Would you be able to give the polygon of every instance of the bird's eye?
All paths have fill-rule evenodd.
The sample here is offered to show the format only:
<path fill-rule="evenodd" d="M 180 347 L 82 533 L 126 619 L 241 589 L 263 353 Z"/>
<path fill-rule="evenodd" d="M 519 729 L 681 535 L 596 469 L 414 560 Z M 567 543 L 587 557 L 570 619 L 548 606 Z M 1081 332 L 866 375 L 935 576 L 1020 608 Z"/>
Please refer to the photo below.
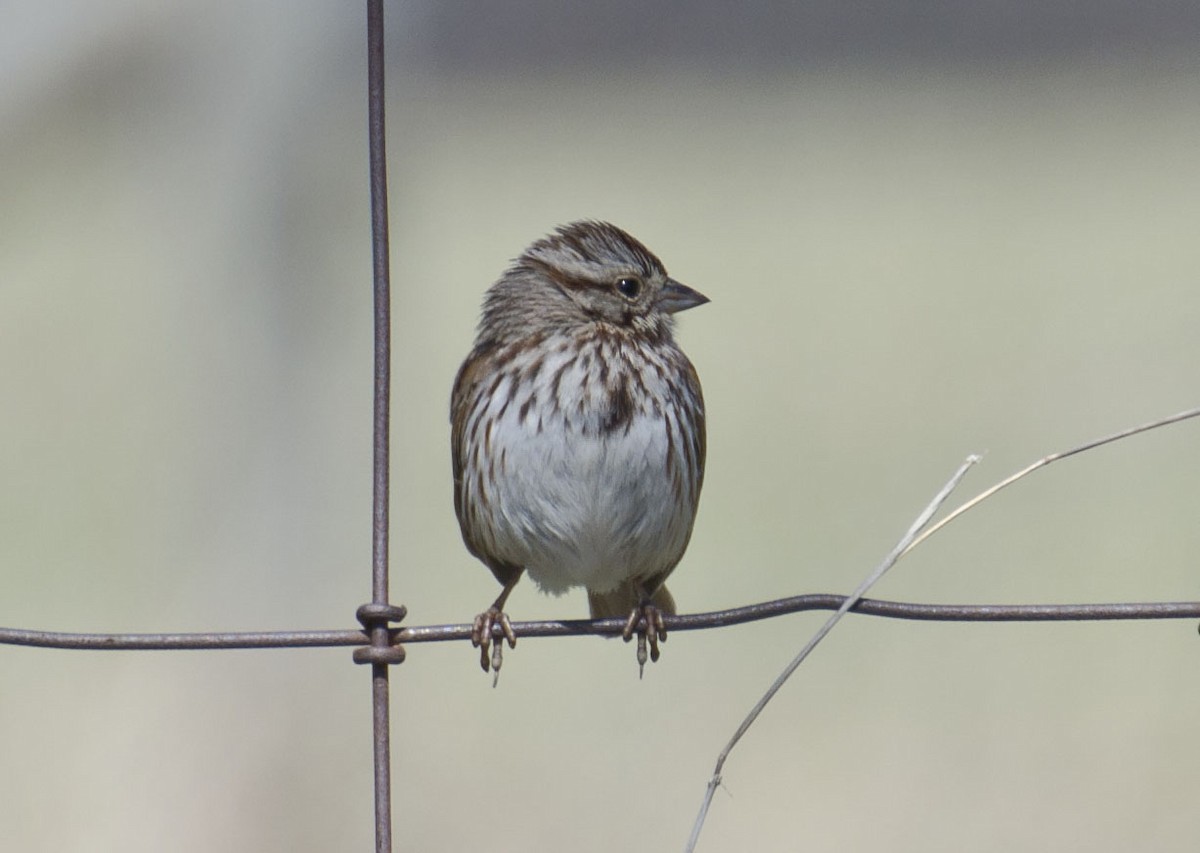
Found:
<path fill-rule="evenodd" d="M 642 288 L 642 283 L 637 277 L 622 277 L 616 281 L 616 288 L 621 295 L 630 300 L 636 299 L 640 293 Z"/>

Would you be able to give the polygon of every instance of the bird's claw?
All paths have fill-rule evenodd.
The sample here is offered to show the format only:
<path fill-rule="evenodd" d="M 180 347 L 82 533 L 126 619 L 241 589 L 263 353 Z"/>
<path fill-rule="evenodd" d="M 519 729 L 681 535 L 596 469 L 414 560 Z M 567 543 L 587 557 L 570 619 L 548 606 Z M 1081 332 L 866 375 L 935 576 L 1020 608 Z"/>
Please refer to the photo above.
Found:
<path fill-rule="evenodd" d="M 638 642 L 636 655 L 639 666 L 639 679 L 642 675 L 646 661 L 657 662 L 660 656 L 659 641 L 665 642 L 667 638 L 662 612 L 653 603 L 645 602 L 632 609 L 622 634 L 623 641 L 629 642 L 636 632 Z"/>
<path fill-rule="evenodd" d="M 510 648 L 515 648 L 517 638 L 506 613 L 494 606 L 476 616 L 473 625 L 471 637 L 472 645 L 480 649 L 480 662 L 483 672 L 494 671 L 494 686 L 497 680 L 502 663 L 503 644 L 506 640 Z M 502 633 L 499 638 L 494 637 L 494 629 L 497 625 Z"/>

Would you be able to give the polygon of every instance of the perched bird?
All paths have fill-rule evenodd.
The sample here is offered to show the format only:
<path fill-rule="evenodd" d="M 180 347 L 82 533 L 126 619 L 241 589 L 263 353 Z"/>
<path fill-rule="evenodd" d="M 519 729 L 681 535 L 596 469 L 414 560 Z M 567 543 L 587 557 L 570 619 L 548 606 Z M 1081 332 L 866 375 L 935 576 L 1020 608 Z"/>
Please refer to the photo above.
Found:
<path fill-rule="evenodd" d="M 458 371 L 452 393 L 450 417 L 455 508 L 465 545 L 504 586 L 496 601 L 475 619 L 472 638 L 485 671 L 502 666 L 502 640 L 488 653 L 497 624 L 511 648 L 516 639 L 504 609 L 507 599 L 524 572 L 544 591 L 558 595 L 573 587 L 586 587 L 592 618 L 626 616 L 625 640 L 637 633 L 639 665 L 659 657 L 658 641 L 667 639 L 661 614 L 674 615 L 675 603 L 663 583 L 683 556 L 692 532 L 704 474 L 706 445 L 704 401 L 696 370 L 673 339 L 674 313 L 709 302 L 705 296 L 669 277 L 660 260 L 630 234 L 606 222 L 580 220 L 530 245 L 487 291 L 474 347 Z"/>

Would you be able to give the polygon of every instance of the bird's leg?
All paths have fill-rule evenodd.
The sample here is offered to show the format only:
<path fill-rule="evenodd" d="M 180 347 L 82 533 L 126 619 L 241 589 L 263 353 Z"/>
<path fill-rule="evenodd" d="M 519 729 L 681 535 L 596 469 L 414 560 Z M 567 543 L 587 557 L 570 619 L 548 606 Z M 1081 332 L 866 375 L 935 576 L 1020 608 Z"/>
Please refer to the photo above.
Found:
<path fill-rule="evenodd" d="M 623 639 L 628 643 L 636 632 L 638 638 L 637 655 L 640 679 L 648 656 L 650 661 L 655 662 L 660 658 L 659 642 L 668 639 L 661 611 L 644 592 L 639 604 L 631 611 L 622 634 Z M 644 627 L 640 626 L 644 619 Z"/>
<path fill-rule="evenodd" d="M 503 643 L 506 639 L 510 648 L 515 648 L 516 638 L 508 616 L 504 611 L 505 603 L 520 578 L 520 573 L 508 581 L 495 601 L 488 609 L 475 617 L 471 637 L 473 646 L 481 648 L 480 664 L 485 673 L 491 669 L 495 673 L 494 686 L 497 680 L 502 663 L 502 653 Z M 493 629 L 498 624 L 503 636 L 493 644 Z M 492 650 L 489 656 L 489 646 Z"/>

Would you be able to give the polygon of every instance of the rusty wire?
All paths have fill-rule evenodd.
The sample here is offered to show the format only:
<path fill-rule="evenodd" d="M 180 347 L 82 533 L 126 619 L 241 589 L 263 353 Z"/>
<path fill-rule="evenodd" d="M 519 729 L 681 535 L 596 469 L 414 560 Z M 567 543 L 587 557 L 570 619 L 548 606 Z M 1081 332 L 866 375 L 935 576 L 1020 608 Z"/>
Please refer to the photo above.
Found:
<path fill-rule="evenodd" d="M 102 634 L 51 632 L 0 627 L 0 644 L 79 650 L 207 650 L 359 646 L 370 640 L 361 630 Z M 1200 601 L 1084 604 L 932 604 L 863 599 L 849 611 L 861 615 L 921 621 L 984 622 L 1036 622 L 1187 619 L 1200 618 Z M 668 632 L 701 630 L 742 624 L 801 612 L 838 610 L 846 597 L 838 594 L 805 594 L 718 611 L 663 617 Z M 537 620 L 511 623 L 517 637 L 614 636 L 621 634 L 626 622 L 621 618 L 589 620 Z M 472 627 L 469 623 L 389 628 L 387 634 L 391 645 L 470 640 Z"/>
<path fill-rule="evenodd" d="M 404 618 L 405 609 L 389 602 L 389 470 L 390 396 L 390 285 L 386 156 L 384 23 L 383 0 L 367 0 L 368 128 L 369 175 L 373 268 L 374 328 L 372 556 L 372 600 L 355 613 L 371 644 L 357 648 L 352 656 L 355 663 L 370 664 L 372 685 L 375 843 L 377 853 L 390 853 L 392 846 L 390 763 L 391 757 L 390 734 L 389 666 L 404 661 L 404 647 L 392 642 L 389 625 Z"/>

